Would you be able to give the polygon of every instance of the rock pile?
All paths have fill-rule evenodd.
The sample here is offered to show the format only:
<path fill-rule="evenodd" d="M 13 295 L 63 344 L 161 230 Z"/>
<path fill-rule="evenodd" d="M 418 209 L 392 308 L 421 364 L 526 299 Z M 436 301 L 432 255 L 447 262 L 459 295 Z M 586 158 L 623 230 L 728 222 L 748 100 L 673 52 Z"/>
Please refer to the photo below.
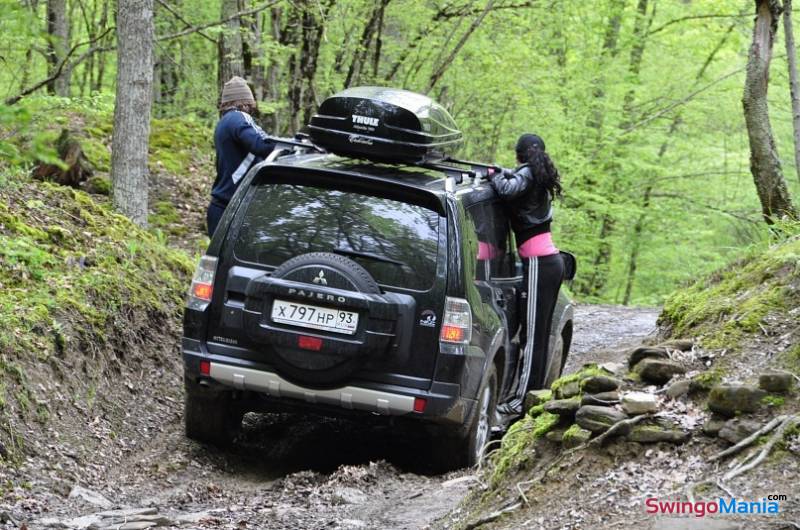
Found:
<path fill-rule="evenodd" d="M 639 346 L 627 352 L 629 373 L 625 374 L 594 365 L 586 365 L 579 372 L 564 377 L 555 382 L 550 390 L 529 391 L 526 403 L 532 415 L 543 412 L 557 415 L 560 419 L 556 427 L 547 434 L 547 439 L 561 443 L 568 448 L 580 446 L 615 425 L 638 416 L 647 417 L 620 424 L 614 434 L 639 443 L 683 443 L 688 441 L 695 430 L 734 445 L 761 428 L 761 422 L 740 416 L 763 411 L 767 405 L 782 403 L 782 397 L 773 395 L 792 393 L 796 378 L 791 373 L 772 370 L 760 374 L 758 386 L 724 381 L 720 370 L 708 370 L 704 364 L 699 371 L 693 341 L 677 340 L 654 346 Z M 712 413 L 702 425 L 705 409 Z M 689 409 L 694 415 L 690 422 Z"/>

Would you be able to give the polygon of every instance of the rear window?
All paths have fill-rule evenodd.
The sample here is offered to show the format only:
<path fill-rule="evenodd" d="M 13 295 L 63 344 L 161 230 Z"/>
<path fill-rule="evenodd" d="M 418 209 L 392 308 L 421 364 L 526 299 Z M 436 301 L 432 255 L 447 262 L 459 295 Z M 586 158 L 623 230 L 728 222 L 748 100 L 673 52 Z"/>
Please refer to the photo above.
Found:
<path fill-rule="evenodd" d="M 331 252 L 345 256 L 363 266 L 379 284 L 426 290 L 432 286 L 435 278 L 439 235 L 439 214 L 424 207 L 389 199 L 336 190 L 289 184 L 266 184 L 255 188 L 236 240 L 234 252 L 237 259 L 262 265 L 277 266 L 295 256 L 311 252 Z"/>

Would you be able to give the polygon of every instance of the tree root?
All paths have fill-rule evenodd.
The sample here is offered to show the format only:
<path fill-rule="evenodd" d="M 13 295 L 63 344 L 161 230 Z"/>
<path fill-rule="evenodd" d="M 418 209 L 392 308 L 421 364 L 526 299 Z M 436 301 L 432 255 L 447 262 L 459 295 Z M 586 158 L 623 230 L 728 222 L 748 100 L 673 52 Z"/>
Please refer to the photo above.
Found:
<path fill-rule="evenodd" d="M 733 446 L 713 456 L 709 460 L 710 463 L 729 455 L 734 454 L 739 452 L 753 443 L 761 436 L 771 431 L 788 418 L 782 415 L 775 418 L 760 429 L 754 433 Z"/>
<path fill-rule="evenodd" d="M 464 528 L 464 530 L 473 530 L 485 524 L 495 521 L 505 514 L 510 513 L 518 509 L 523 505 L 519 502 L 502 509 L 491 513 L 471 523 L 468 523 Z"/>
<path fill-rule="evenodd" d="M 652 414 L 645 414 L 617 422 L 602 434 L 577 447 L 562 452 L 550 462 L 546 466 L 537 477 L 531 480 L 518 483 L 517 489 L 526 505 L 528 502 L 522 490 L 522 486 L 532 484 L 536 482 L 543 481 L 551 470 L 568 456 L 585 449 L 593 445 L 598 445 L 624 428 L 634 425 L 652 417 Z"/>
<path fill-rule="evenodd" d="M 756 467 L 764 461 L 769 454 L 776 443 L 783 439 L 785 431 L 792 426 L 800 422 L 800 418 L 794 416 L 784 417 L 780 425 L 764 446 L 760 453 L 753 459 L 735 468 L 724 475 L 723 480 L 730 480 Z"/>

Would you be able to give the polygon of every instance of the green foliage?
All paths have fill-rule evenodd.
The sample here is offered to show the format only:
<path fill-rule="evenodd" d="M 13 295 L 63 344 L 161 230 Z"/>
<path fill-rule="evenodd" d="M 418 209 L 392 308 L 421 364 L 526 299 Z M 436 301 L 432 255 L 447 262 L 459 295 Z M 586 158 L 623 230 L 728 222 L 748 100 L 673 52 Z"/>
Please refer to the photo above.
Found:
<path fill-rule="evenodd" d="M 472 33 L 466 34 L 481 14 L 481 6 L 462 0 L 451 2 L 392 1 L 386 6 L 379 35 L 366 32 L 380 3 L 357 0 L 322 3 L 311 10 L 298 3 L 244 17 L 242 28 L 260 26 L 259 47 L 250 49 L 247 78 L 266 80 L 256 87 L 266 129 L 281 135 L 297 132 L 314 109 L 292 109 L 290 96 L 304 96 L 311 105 L 349 84 L 389 85 L 429 93 L 449 107 L 466 136 L 463 157 L 514 165 L 513 144 L 520 132 L 540 132 L 561 172 L 566 194 L 556 205 L 554 233 L 557 245 L 577 253 L 580 268 L 574 291 L 582 299 L 645 304 L 659 304 L 676 287 L 723 266 L 747 246 L 773 237 L 763 225 L 748 169 L 749 152 L 740 108 L 744 64 L 753 18 L 729 16 L 744 9 L 740 0 L 698 0 L 690 2 L 623 2 L 603 0 L 559 6 L 541 3 L 495 4 Z M 217 117 L 218 72 L 216 39 L 231 29 L 219 24 L 179 39 L 158 41 L 150 171 L 181 174 L 193 166 L 193 150 L 211 152 L 210 126 Z M 0 105 L 0 159 L 53 159 L 41 131 L 80 121 L 84 151 L 100 173 L 108 172 L 116 57 L 104 51 L 87 58 L 72 68 L 70 98 L 28 97 L 11 107 Z M 10 96 L 48 76 L 45 55 L 31 50 L 47 49 L 45 3 L 0 0 L 3 17 L 0 21 L 0 90 Z M 784 55 L 774 54 L 770 96 L 772 123 L 790 187 L 797 195 L 799 179 L 794 178 L 790 106 Z M 71 16 L 71 44 L 86 41 L 112 24 L 113 16 L 103 18 L 104 2 L 87 0 Z M 205 24 L 220 19 L 221 1 L 185 0 L 173 6 L 190 25 Z M 156 4 L 156 33 L 163 36 L 184 29 L 184 23 Z M 113 45 L 113 31 L 97 44 Z M 639 4 L 647 8 L 643 18 L 636 13 Z M 636 51 L 641 50 L 642 64 L 635 64 Z M 436 71 L 443 74 L 430 86 Z M 192 119 L 178 124 L 176 116 Z M 89 46 L 78 47 L 77 57 Z"/>
<path fill-rule="evenodd" d="M 660 320 L 676 336 L 702 336 L 704 345 L 710 348 L 735 347 L 746 334 L 760 331 L 763 326 L 763 320 L 768 314 L 797 306 L 800 302 L 800 295 L 796 287 L 800 277 L 800 237 L 796 236 L 766 248 L 758 247 L 751 249 L 748 256 L 722 270 L 684 289 L 678 291 L 667 300 Z"/>
<path fill-rule="evenodd" d="M 704 371 L 692 377 L 691 387 L 692 391 L 708 392 L 716 385 L 722 383 L 724 375 L 720 369 L 713 369 Z"/>
<path fill-rule="evenodd" d="M 595 364 L 585 364 L 581 369 L 576 372 L 563 376 L 555 381 L 551 384 L 551 389 L 555 394 L 561 388 L 570 383 L 575 382 L 581 382 L 588 377 L 597 376 L 608 376 L 610 373 L 600 368 Z"/>
<path fill-rule="evenodd" d="M 533 444 L 556 426 L 560 420 L 559 415 L 543 412 L 539 414 L 526 416 L 511 426 L 503 437 L 501 448 L 493 454 L 493 458 L 495 466 L 492 475 L 491 481 L 493 485 L 498 484 L 511 471 L 525 464 L 533 453 Z"/>
<path fill-rule="evenodd" d="M 762 398 L 761 402 L 765 405 L 772 407 L 780 407 L 784 405 L 785 401 L 785 397 L 781 396 L 773 395 L 769 395 Z"/>
<path fill-rule="evenodd" d="M 23 368 L 26 364 L 43 362 L 81 344 L 105 344 L 110 327 L 132 314 L 177 316 L 182 306 L 187 279 L 193 264 L 185 254 L 167 247 L 153 236 L 112 211 L 108 205 L 98 203 L 83 192 L 51 184 L 37 182 L 13 173 L 5 173 L 9 185 L 0 190 L 0 353 L 0 408 L 7 409 L 10 401 L 24 414 L 31 412 L 39 422 L 46 422 L 49 415 L 46 405 L 37 402 Z"/>

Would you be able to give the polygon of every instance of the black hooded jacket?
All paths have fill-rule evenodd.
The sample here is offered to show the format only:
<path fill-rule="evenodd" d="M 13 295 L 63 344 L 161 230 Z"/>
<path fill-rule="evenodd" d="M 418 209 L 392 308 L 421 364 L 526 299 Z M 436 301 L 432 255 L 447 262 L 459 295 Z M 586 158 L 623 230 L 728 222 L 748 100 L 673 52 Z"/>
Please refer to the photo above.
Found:
<path fill-rule="evenodd" d="M 544 188 L 538 185 L 528 164 L 518 167 L 515 171 L 505 170 L 495 175 L 491 183 L 496 192 L 505 202 L 508 207 L 508 214 L 511 225 L 516 237 L 517 244 L 520 245 L 532 237 L 550 231 L 550 222 L 552 218 L 552 199 L 550 193 Z"/>

